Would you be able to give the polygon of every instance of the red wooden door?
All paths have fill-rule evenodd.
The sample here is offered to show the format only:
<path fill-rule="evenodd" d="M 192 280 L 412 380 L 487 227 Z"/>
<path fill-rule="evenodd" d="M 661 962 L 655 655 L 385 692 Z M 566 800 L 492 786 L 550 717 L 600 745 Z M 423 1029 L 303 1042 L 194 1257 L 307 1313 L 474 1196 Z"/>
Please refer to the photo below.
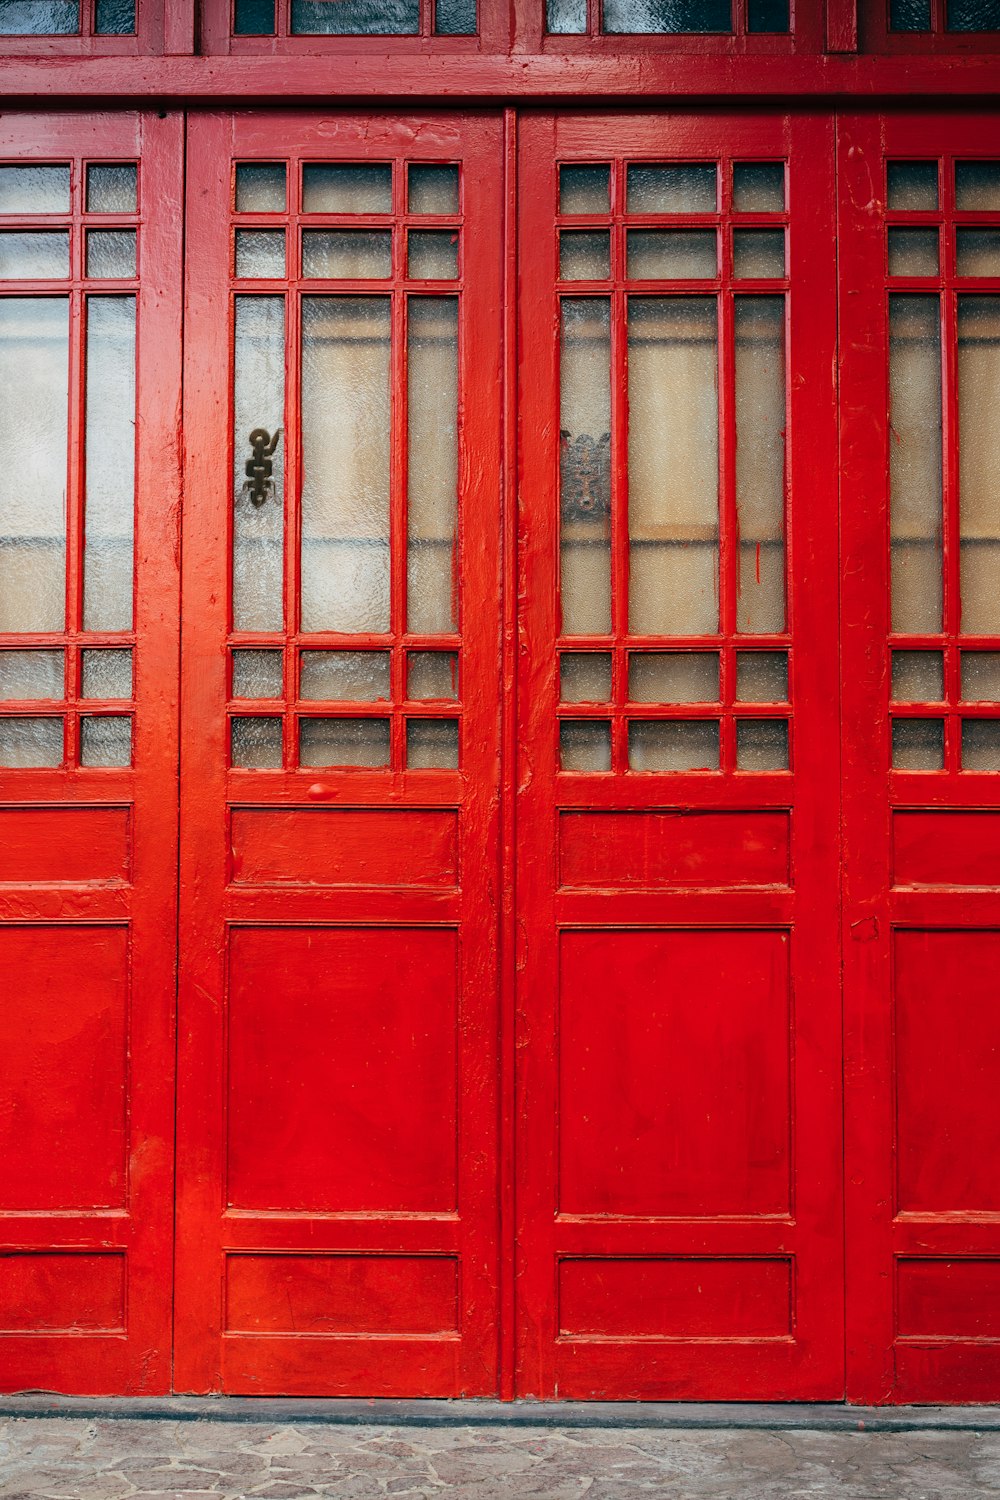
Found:
<path fill-rule="evenodd" d="M 189 160 L 186 427 L 188 457 L 182 763 L 176 1383 L 179 1389 L 321 1394 L 476 1395 L 496 1389 L 497 910 L 500 158 L 497 123 L 449 116 L 409 119 L 241 115 L 192 121 Z"/>
<path fill-rule="evenodd" d="M 525 1396 L 833 1399 L 843 1394 L 840 1031 L 838 956 L 838 703 L 831 129 L 815 119 L 605 116 L 540 118 L 524 123 L 520 169 L 522 455 L 520 589 L 524 602 L 520 687 L 518 1129 L 519 1389 Z"/>
<path fill-rule="evenodd" d="M 0 124 L 0 406 L 5 417 L 0 489 L 0 1054 L 0 1387 L 85 1393 L 167 1391 L 170 1380 L 177 735 L 176 731 L 182 132 L 176 115 L 5 116 Z"/>
<path fill-rule="evenodd" d="M 1000 501 L 996 457 L 1000 377 L 1000 153 L 989 148 L 996 121 L 983 117 L 902 116 L 846 120 L 840 145 L 843 441 L 844 663 L 845 755 L 845 922 L 849 1393 L 856 1401 L 975 1401 L 1000 1399 L 1000 1190 L 995 1166 L 1000 1139 L 1000 1030 L 998 1024 L 1000 765 Z"/>

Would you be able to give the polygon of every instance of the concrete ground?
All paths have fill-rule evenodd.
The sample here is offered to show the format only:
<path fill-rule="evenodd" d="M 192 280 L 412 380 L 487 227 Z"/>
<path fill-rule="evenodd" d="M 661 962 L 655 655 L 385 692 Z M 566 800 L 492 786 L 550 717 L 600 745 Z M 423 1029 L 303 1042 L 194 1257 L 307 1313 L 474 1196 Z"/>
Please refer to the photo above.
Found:
<path fill-rule="evenodd" d="M 931 1500 L 1000 1495 L 1000 1413 L 953 1410 L 940 1417 L 947 1425 L 912 1425 L 936 1421 L 929 1413 L 849 1413 L 836 1409 L 663 1408 L 565 1412 L 530 1410 L 489 1420 L 469 1420 L 468 1409 L 453 1408 L 432 1421 L 410 1408 L 381 1423 L 373 1403 L 357 1421 L 348 1409 L 330 1419 L 305 1403 L 290 1421 L 191 1415 L 205 1403 L 169 1403 L 157 1414 L 126 1415 L 112 1403 L 79 1404 L 73 1414 L 21 1415 L 16 1398 L 0 1404 L 0 1500 L 314 1500 L 377 1500 L 397 1496 L 425 1500 L 621 1500 L 656 1495 L 678 1500 L 788 1500 L 803 1496 L 858 1500 Z M 726 1411 L 742 1426 L 726 1425 Z"/>

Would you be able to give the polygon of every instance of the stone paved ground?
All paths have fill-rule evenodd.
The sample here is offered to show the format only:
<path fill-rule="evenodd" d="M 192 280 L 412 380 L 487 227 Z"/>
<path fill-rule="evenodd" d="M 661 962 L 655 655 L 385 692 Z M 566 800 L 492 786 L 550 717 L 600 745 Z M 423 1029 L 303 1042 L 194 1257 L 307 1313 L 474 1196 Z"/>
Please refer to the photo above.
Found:
<path fill-rule="evenodd" d="M 314 1500 L 378 1500 L 398 1496 L 421 1500 L 625 1500 L 656 1495 L 679 1500 L 790 1500 L 808 1495 L 848 1500 L 939 1500 L 1000 1495 L 1000 1432 L 923 1430 L 891 1432 L 690 1430 L 376 1426 L 17 1417 L 0 1419 L 0 1500 L 245 1500 Z"/>

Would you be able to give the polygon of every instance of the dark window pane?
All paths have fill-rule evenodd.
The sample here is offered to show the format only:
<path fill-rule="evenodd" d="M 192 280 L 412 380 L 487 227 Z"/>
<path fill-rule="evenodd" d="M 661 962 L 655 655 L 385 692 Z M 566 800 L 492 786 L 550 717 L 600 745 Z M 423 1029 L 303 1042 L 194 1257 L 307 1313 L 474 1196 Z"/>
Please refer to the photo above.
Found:
<path fill-rule="evenodd" d="M 890 27 L 892 31 L 908 32 L 929 30 L 931 23 L 931 0 L 890 0 L 889 14 L 890 18 Z"/>
<path fill-rule="evenodd" d="M 1000 0 L 948 0 L 947 11 L 947 30 L 952 31 L 1000 31 Z"/>
<path fill-rule="evenodd" d="M 731 0 L 605 0 L 603 12 L 603 28 L 606 33 L 617 34 L 695 33 L 729 33 L 732 29 Z"/>
<path fill-rule="evenodd" d="M 747 28 L 750 33 L 787 33 L 789 29 L 789 0 L 748 0 L 747 19 Z"/>
<path fill-rule="evenodd" d="M 891 209 L 910 211 L 926 211 L 938 209 L 938 166 L 936 161 L 890 161 L 887 165 L 887 206 Z"/>
<path fill-rule="evenodd" d="M 96 0 L 95 9 L 95 32 L 99 35 L 128 35 L 135 33 L 135 0 Z"/>
<path fill-rule="evenodd" d="M 434 31 L 440 35 L 475 35 L 477 24 L 477 11 L 476 0 L 436 0 Z"/>
<path fill-rule="evenodd" d="M 417 34 L 419 27 L 419 0 L 291 0 L 291 33 L 296 34 L 333 35 L 378 35 Z"/>
<path fill-rule="evenodd" d="M 0 35 L 75 35 L 79 29 L 79 9 L 76 0 L 0 0 Z"/>
<path fill-rule="evenodd" d="M 587 9 L 586 0 L 547 0 L 546 11 L 546 29 L 551 34 L 584 34 L 587 30 Z"/>
<path fill-rule="evenodd" d="M 275 19 L 274 0 L 235 0 L 234 19 L 234 35 L 272 35 L 275 30 Z"/>

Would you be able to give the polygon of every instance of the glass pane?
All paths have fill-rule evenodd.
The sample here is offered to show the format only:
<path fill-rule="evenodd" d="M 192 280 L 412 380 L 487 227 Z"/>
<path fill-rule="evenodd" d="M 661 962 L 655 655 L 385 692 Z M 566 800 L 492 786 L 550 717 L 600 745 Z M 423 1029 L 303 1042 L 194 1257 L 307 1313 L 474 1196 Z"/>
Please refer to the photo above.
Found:
<path fill-rule="evenodd" d="M 627 275 L 633 279 L 707 279 L 717 275 L 717 240 L 714 230 L 630 230 L 627 237 Z"/>
<path fill-rule="evenodd" d="M 0 235 L 0 279 L 33 279 L 64 278 L 69 275 L 69 237 L 67 232 L 43 231 L 2 231 Z"/>
<path fill-rule="evenodd" d="M 935 702 L 944 698 L 943 660 L 941 652 L 905 651 L 894 651 L 892 655 L 892 699 L 898 702 Z"/>
<path fill-rule="evenodd" d="M 734 230 L 733 237 L 734 274 L 737 277 L 756 279 L 784 277 L 785 271 L 785 238 L 782 230 Z"/>
<path fill-rule="evenodd" d="M 785 702 L 788 697 L 788 668 L 787 653 L 759 651 L 747 652 L 739 651 L 736 655 L 736 699 L 740 702 Z"/>
<path fill-rule="evenodd" d="M 907 228 L 890 227 L 888 231 L 888 271 L 891 276 L 931 276 L 939 274 L 939 238 L 937 229 Z"/>
<path fill-rule="evenodd" d="M 477 25 L 476 0 L 436 0 L 434 11 L 434 30 L 436 35 L 472 35 L 476 33 Z"/>
<path fill-rule="evenodd" d="M 274 0 L 235 0 L 234 9 L 234 34 L 238 36 L 247 35 L 272 35 L 275 30 L 275 7 Z"/>
<path fill-rule="evenodd" d="M 892 764 L 894 768 L 906 770 L 942 770 L 944 763 L 943 721 L 930 719 L 894 719 L 892 725 Z"/>
<path fill-rule="evenodd" d="M 231 722 L 231 762 L 234 767 L 272 769 L 282 767 L 282 722 L 281 718 L 249 717 L 234 717 Z"/>
<path fill-rule="evenodd" d="M 454 700 L 458 698 L 458 655 L 452 652 L 415 652 L 408 655 L 407 684 L 407 697 L 412 700 L 431 700 L 435 699 Z"/>
<path fill-rule="evenodd" d="M 95 0 L 95 35 L 124 35 L 133 34 L 135 30 L 135 0 Z"/>
<path fill-rule="evenodd" d="M 631 164 L 627 169 L 627 210 L 631 213 L 688 213 L 715 212 L 717 205 L 717 170 L 714 164 L 662 165 Z"/>
<path fill-rule="evenodd" d="M 89 699 L 128 699 L 132 697 L 133 677 L 132 651 L 128 649 L 85 649 L 82 653 L 82 676 L 81 697 Z"/>
<path fill-rule="evenodd" d="M 458 231 L 411 231 L 408 236 L 408 276 L 417 279 L 446 280 L 455 279 L 458 275 Z"/>
<path fill-rule="evenodd" d="M 274 699 L 283 697 L 283 653 L 279 650 L 255 649 L 240 649 L 233 652 L 232 673 L 232 697 L 240 699 Z"/>
<path fill-rule="evenodd" d="M 887 208 L 894 210 L 919 211 L 935 210 L 938 206 L 938 167 L 936 161 L 892 161 L 887 164 Z"/>
<path fill-rule="evenodd" d="M 610 526 L 611 487 L 610 302 L 607 298 L 567 299 L 562 302 L 560 375 L 561 613 L 563 634 L 607 633 L 611 628 Z"/>
<path fill-rule="evenodd" d="M 961 276 L 1000 276 L 1000 229 L 975 229 L 957 228 L 957 274 Z"/>
<path fill-rule="evenodd" d="M 458 299 L 413 297 L 408 299 L 408 333 L 407 628 L 412 632 L 436 634 L 458 628 L 456 572 L 458 495 Z"/>
<path fill-rule="evenodd" d="M 235 204 L 237 212 L 284 212 L 286 205 L 286 169 L 284 163 L 241 163 L 236 165 L 235 190 Z"/>
<path fill-rule="evenodd" d="M 947 0 L 947 30 L 952 31 L 1000 31 L 1000 0 Z"/>
<path fill-rule="evenodd" d="M 67 213 L 70 208 L 70 170 L 68 166 L 0 165 L 0 214 L 13 214 Z"/>
<path fill-rule="evenodd" d="M 738 770 L 755 771 L 783 770 L 788 768 L 788 724 L 786 719 L 753 719 L 736 721 L 737 745 L 736 762 Z"/>
<path fill-rule="evenodd" d="M 784 210 L 785 202 L 785 170 L 783 162 L 739 162 L 733 164 L 733 209 L 738 212 L 771 212 Z"/>
<path fill-rule="evenodd" d="M 889 22 L 891 31 L 908 32 L 929 30 L 931 25 L 931 0 L 889 0 Z"/>
<path fill-rule="evenodd" d="M 63 718 L 0 717 L 0 766 L 8 768 L 56 767 L 63 763 Z"/>
<path fill-rule="evenodd" d="M 1000 161 L 969 161 L 955 163 L 956 207 L 963 211 L 1000 211 Z"/>
<path fill-rule="evenodd" d="M 89 297 L 87 304 L 86 481 L 83 624 L 86 630 L 122 630 L 131 628 L 133 617 L 133 543 L 135 500 L 136 368 L 135 323 L 135 298 L 130 296 Z"/>
<path fill-rule="evenodd" d="M 305 213 L 389 213 L 392 209 L 392 165 L 387 163 L 364 164 L 316 163 L 303 165 L 302 186 L 302 206 Z"/>
<path fill-rule="evenodd" d="M 234 351 L 234 519 L 233 519 L 233 627 L 237 630 L 280 631 L 283 620 L 284 463 L 281 454 L 261 461 L 267 484 L 259 504 L 247 473 L 247 463 L 255 468 L 255 446 L 250 437 L 262 434 L 268 439 L 260 447 L 269 448 L 283 425 L 285 392 L 285 306 L 282 296 L 238 296 L 235 300 L 235 351 Z M 270 480 L 266 479 L 266 467 L 271 464 Z"/>
<path fill-rule="evenodd" d="M 0 0 L 0 35 L 72 35 L 79 31 L 79 9 L 77 0 Z"/>
<path fill-rule="evenodd" d="M 302 302 L 302 478 L 301 587 L 302 629 L 311 630 L 386 632 L 390 623 L 390 553 L 389 526 L 391 401 L 390 392 L 391 317 L 389 297 L 305 297 Z"/>
<path fill-rule="evenodd" d="M 89 213 L 135 213 L 137 209 L 137 169 L 134 164 L 114 165 L 94 164 L 87 167 L 86 207 Z"/>
<path fill-rule="evenodd" d="M 698 652 L 644 652 L 631 654 L 629 660 L 628 696 L 634 702 L 682 703 L 718 701 L 720 686 L 718 653 Z"/>
<path fill-rule="evenodd" d="M 302 235 L 302 276 L 309 278 L 351 278 L 382 279 L 391 275 L 391 231 L 305 230 Z"/>
<path fill-rule="evenodd" d="M 335 35 L 382 35 L 417 34 L 419 27 L 419 0 L 339 0 L 334 5 L 328 0 L 290 0 L 290 29 L 292 34 Z"/>
<path fill-rule="evenodd" d="M 89 230 L 87 236 L 86 275 L 95 279 L 133 278 L 136 274 L 136 231 L 129 229 L 116 230 Z"/>
<path fill-rule="evenodd" d="M 560 660 L 560 697 L 563 702 L 608 702 L 611 697 L 611 654 L 604 652 L 577 653 L 562 653 Z"/>
<path fill-rule="evenodd" d="M 546 0 L 546 30 L 551 34 L 584 34 L 587 30 L 587 7 L 586 0 Z"/>
<path fill-rule="evenodd" d="M 786 33 L 789 29 L 789 0 L 748 0 L 747 9 L 747 28 L 749 33 Z"/>
<path fill-rule="evenodd" d="M 459 732 L 457 720 L 428 720 L 409 719 L 406 727 L 407 769 L 457 769 L 459 762 Z"/>
<path fill-rule="evenodd" d="M 409 212 L 415 214 L 456 214 L 459 210 L 459 169 L 457 165 L 419 164 L 410 164 L 408 171 L 408 202 Z"/>
<path fill-rule="evenodd" d="M 785 433 L 787 421 L 785 364 L 784 301 L 781 297 L 739 297 L 735 299 L 736 498 L 739 541 L 739 573 L 737 607 L 737 631 L 751 633 L 777 632 L 785 628 Z"/>
<path fill-rule="evenodd" d="M 958 305 L 958 382 L 959 412 L 961 629 L 968 633 L 992 633 L 1000 630 L 1000 473 L 997 463 L 997 448 L 1000 425 L 997 394 L 1000 389 L 1000 297 L 962 297 Z"/>
<path fill-rule="evenodd" d="M 603 772 L 611 770 L 611 747 L 610 724 L 605 721 L 581 721 L 563 720 L 559 726 L 560 749 L 560 768 L 564 771 Z"/>
<path fill-rule="evenodd" d="M 731 0 L 604 0 L 603 11 L 604 32 L 614 34 L 689 33 L 729 32 L 732 28 Z"/>
<path fill-rule="evenodd" d="M 559 275 L 562 280 L 590 280 L 607 278 L 610 274 L 610 234 L 605 231 L 565 231 L 560 234 L 559 248 L 560 254 Z"/>
<path fill-rule="evenodd" d="M 238 278 L 260 277 L 265 278 L 284 277 L 286 272 L 285 231 L 279 230 L 237 230 L 235 238 L 235 273 Z"/>
<path fill-rule="evenodd" d="M 390 675 L 389 654 L 385 652 L 347 651 L 305 651 L 301 658 L 300 696 L 306 700 L 378 701 L 390 699 Z"/>
<path fill-rule="evenodd" d="M 608 214 L 610 204 L 610 170 L 607 164 L 576 164 L 561 166 L 559 170 L 559 212 L 563 214 Z"/>
<path fill-rule="evenodd" d="M 632 720 L 628 727 L 629 766 L 633 771 L 672 771 L 717 770 L 719 765 L 719 726 L 717 721 L 652 721 Z"/>
<path fill-rule="evenodd" d="M 132 754 L 132 721 L 130 717 L 120 716 L 89 716 L 81 719 L 81 737 L 80 764 L 87 767 L 125 767 L 131 764 Z"/>
<path fill-rule="evenodd" d="M 4 457 L 0 476 L 0 630 L 14 632 L 61 630 L 65 622 L 65 580 L 69 317 L 67 298 L 0 298 L 0 404 L 6 431 Z"/>
<path fill-rule="evenodd" d="M 890 443 L 889 448 L 891 511 L 892 628 L 897 631 L 935 631 L 941 629 L 942 571 L 942 440 L 940 332 L 938 299 L 934 297 L 892 296 L 889 300 Z"/>
<path fill-rule="evenodd" d="M 390 750 L 390 728 L 388 719 L 340 718 L 310 718 L 300 720 L 300 763 L 304 766 L 354 766 L 379 768 L 388 766 Z"/>
<path fill-rule="evenodd" d="M 961 762 L 963 771 L 1000 771 L 1000 720 L 967 719 L 962 722 L 962 747 Z"/>
<path fill-rule="evenodd" d="M 0 700 L 24 700 L 61 699 L 64 694 L 64 654 L 62 650 L 0 650 Z"/>
<path fill-rule="evenodd" d="M 718 630 L 718 437 L 717 312 L 714 298 L 630 299 L 628 332 L 630 593 L 629 628 L 638 634 L 705 634 Z"/>
<path fill-rule="evenodd" d="M 963 652 L 961 656 L 961 697 L 968 701 L 1000 701 L 1000 652 Z"/>

